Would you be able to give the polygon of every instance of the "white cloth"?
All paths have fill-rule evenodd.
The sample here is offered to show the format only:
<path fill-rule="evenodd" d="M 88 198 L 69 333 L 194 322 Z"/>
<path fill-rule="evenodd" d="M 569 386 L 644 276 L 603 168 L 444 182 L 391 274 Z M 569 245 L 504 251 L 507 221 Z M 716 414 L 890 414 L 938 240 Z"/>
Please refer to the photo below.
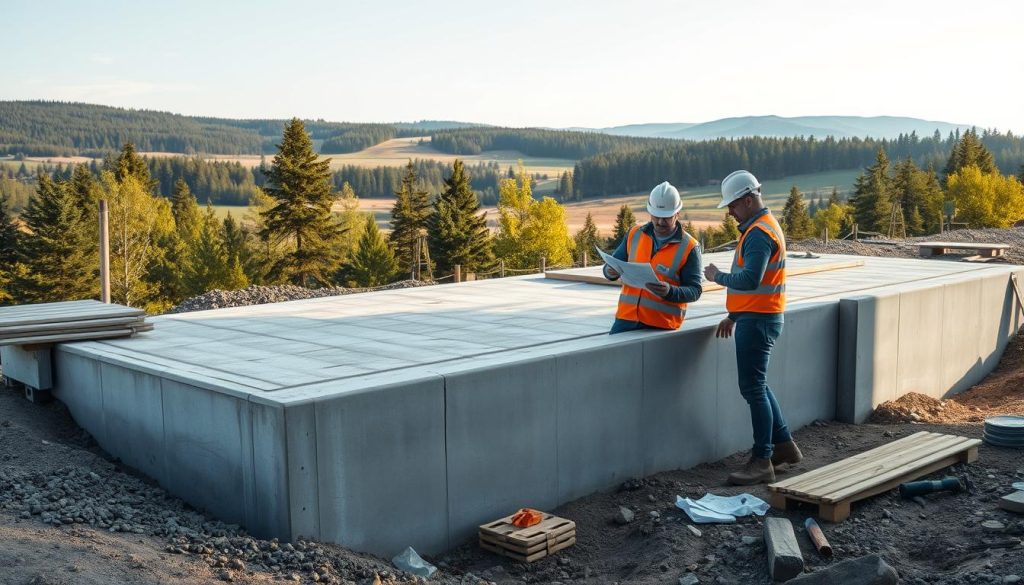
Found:
<path fill-rule="evenodd" d="M 731 523 L 736 521 L 736 517 L 754 514 L 761 516 L 765 515 L 770 507 L 767 503 L 758 498 L 746 493 L 735 496 L 719 496 L 709 493 L 699 500 L 694 500 L 677 496 L 676 506 L 685 511 L 694 523 Z"/>

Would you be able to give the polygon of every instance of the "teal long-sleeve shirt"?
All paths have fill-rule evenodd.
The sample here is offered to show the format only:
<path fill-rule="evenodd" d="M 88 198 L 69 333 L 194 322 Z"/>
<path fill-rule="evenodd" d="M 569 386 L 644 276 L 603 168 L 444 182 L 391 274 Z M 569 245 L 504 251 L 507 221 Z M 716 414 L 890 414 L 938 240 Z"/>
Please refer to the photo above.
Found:
<path fill-rule="evenodd" d="M 699 245 L 695 245 L 686 261 L 677 274 L 677 280 L 681 282 L 679 286 L 671 286 L 665 300 L 676 303 L 691 303 L 699 299 L 703 291 L 702 284 L 702 263 Z M 661 247 L 670 243 L 682 243 L 682 226 L 677 222 L 676 229 L 670 237 L 663 242 L 659 242 L 654 235 L 653 224 L 649 222 L 641 228 L 654 240 L 652 254 L 656 253 Z M 627 243 L 628 235 L 619 244 L 611 256 L 620 260 L 628 261 Z M 604 275 L 608 278 L 607 267 L 606 265 Z"/>
<path fill-rule="evenodd" d="M 769 236 L 759 229 L 747 231 L 756 220 L 770 212 L 766 207 L 738 226 L 741 232 L 746 234 L 743 241 L 742 254 L 744 262 L 744 268 L 738 272 L 719 272 L 715 278 L 715 282 L 730 289 L 741 291 L 754 290 L 760 285 L 767 267 L 770 258 L 777 250 L 777 245 Z M 735 321 L 742 319 L 752 318 L 768 320 L 782 320 L 782 313 L 764 313 L 740 312 L 729 314 L 729 318 Z"/>

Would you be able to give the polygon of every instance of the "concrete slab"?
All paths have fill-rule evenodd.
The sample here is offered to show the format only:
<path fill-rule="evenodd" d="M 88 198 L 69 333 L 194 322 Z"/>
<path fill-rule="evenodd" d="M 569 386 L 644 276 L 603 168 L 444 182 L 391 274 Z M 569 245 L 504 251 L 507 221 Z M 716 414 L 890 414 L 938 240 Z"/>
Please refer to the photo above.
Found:
<path fill-rule="evenodd" d="M 55 350 L 56 394 L 107 450 L 146 462 L 122 445 L 141 432 L 157 446 L 155 394 L 160 395 L 165 481 L 170 491 L 226 520 L 244 523 L 255 534 L 284 538 L 313 537 L 388 556 L 411 544 L 422 553 L 438 552 L 473 535 L 478 524 L 526 506 L 548 509 L 575 497 L 612 486 L 626 477 L 693 465 L 750 447 L 749 411 L 736 386 L 734 341 L 714 340 L 713 328 L 725 314 L 725 292 L 713 290 L 692 305 L 681 331 L 608 335 L 618 291 L 607 286 L 555 283 L 530 276 L 155 317 L 156 330 L 133 339 L 60 345 Z M 1022 316 L 1014 311 L 1007 279 L 1018 267 L 864 257 L 864 267 L 791 279 L 785 328 L 772 358 L 768 377 L 794 430 L 818 418 L 863 419 L 874 405 L 912 387 L 926 388 L 935 395 L 959 389 L 991 369 Z M 925 341 L 915 322 L 934 321 Z M 922 359 L 930 372 L 920 373 L 911 364 Z"/>

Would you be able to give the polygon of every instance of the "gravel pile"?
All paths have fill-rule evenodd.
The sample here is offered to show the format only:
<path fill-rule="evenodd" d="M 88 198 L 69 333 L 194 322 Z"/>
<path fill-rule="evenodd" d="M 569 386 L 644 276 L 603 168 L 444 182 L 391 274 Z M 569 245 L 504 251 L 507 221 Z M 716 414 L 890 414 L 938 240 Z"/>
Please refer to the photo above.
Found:
<path fill-rule="evenodd" d="M 294 544 L 253 538 L 237 526 L 210 519 L 159 488 L 121 471 L 108 462 L 93 462 L 89 467 L 72 466 L 41 473 L 22 473 L 10 468 L 0 468 L 0 509 L 7 510 L 25 520 L 34 520 L 72 530 L 99 530 L 166 538 L 165 553 L 200 555 L 222 581 L 233 581 L 253 572 L 272 575 L 276 578 L 294 582 L 340 584 L 363 583 L 417 583 L 417 578 L 397 570 L 385 561 L 338 547 L 301 539 Z M 461 583 L 465 578 L 449 577 L 434 582 Z"/>
<path fill-rule="evenodd" d="M 428 286 L 436 283 L 429 281 L 405 280 L 378 287 L 366 288 L 350 288 L 336 287 L 312 289 L 291 285 L 261 286 L 255 285 L 243 289 L 232 291 L 214 290 L 186 300 L 167 311 L 167 314 L 178 313 L 263 304 L 366 292 Z"/>
<path fill-rule="evenodd" d="M 793 251 L 802 251 L 869 256 L 919 258 L 917 246 L 919 242 L 929 241 L 977 242 L 1010 244 L 1011 248 L 1007 251 L 1003 261 L 1016 264 L 1024 264 L 1024 228 L 1016 228 L 992 229 L 970 229 L 956 230 L 933 235 L 881 242 L 876 239 L 873 244 L 862 241 L 840 240 L 830 240 L 827 245 L 822 240 L 815 238 L 792 242 L 788 248 Z M 952 254 L 947 257 L 959 256 Z M 967 256 L 972 254 L 961 254 Z"/>

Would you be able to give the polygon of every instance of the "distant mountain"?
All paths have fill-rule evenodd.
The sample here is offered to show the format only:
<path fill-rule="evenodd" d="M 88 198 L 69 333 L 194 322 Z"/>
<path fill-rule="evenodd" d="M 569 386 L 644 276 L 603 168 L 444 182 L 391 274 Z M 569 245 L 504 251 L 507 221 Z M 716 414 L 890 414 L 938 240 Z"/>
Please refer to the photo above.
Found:
<path fill-rule="evenodd" d="M 945 137 L 950 132 L 971 128 L 970 124 L 959 124 L 906 117 L 880 116 L 874 117 L 842 116 L 805 116 L 789 118 L 769 115 L 727 118 L 701 123 L 658 123 L 629 125 L 598 129 L 574 128 L 570 130 L 599 132 L 607 134 L 645 137 L 702 140 L 756 136 L 779 137 L 814 136 L 820 138 L 831 136 L 838 138 L 851 137 L 890 139 L 913 132 L 921 136 L 930 136 L 937 130 Z"/>

